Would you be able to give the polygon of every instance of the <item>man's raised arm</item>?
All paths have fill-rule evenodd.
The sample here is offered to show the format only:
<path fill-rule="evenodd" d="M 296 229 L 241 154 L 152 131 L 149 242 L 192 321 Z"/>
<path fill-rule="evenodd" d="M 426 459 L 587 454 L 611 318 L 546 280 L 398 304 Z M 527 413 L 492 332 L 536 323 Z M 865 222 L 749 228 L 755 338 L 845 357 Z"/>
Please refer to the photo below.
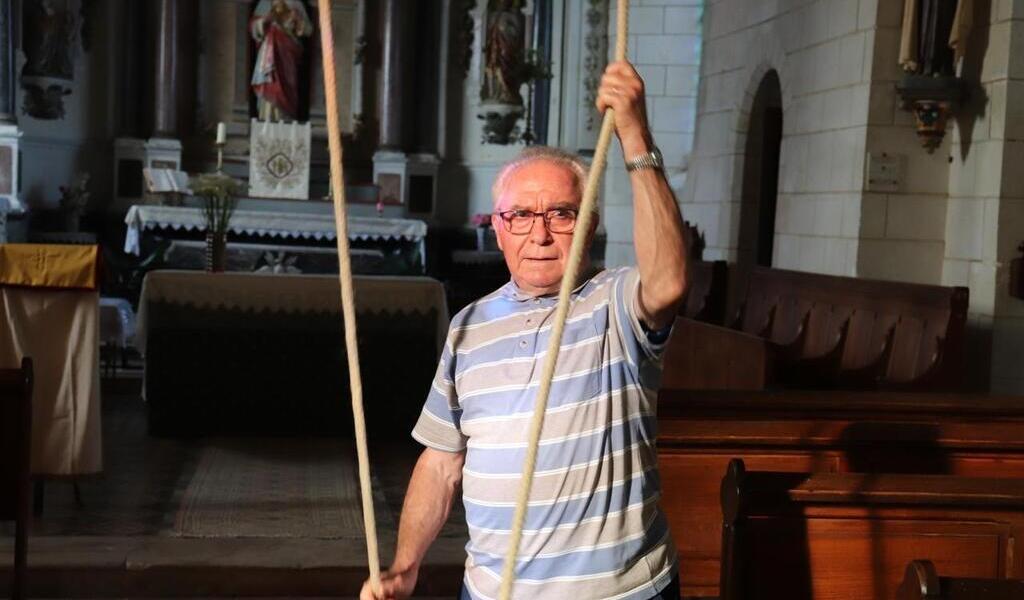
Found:
<path fill-rule="evenodd" d="M 640 278 L 640 307 L 645 324 L 652 330 L 660 330 L 672 323 L 685 291 L 687 283 L 687 250 L 680 212 L 673 193 L 661 168 L 638 168 L 631 171 L 630 176 L 633 193 L 634 217 L 634 243 Z M 648 154 L 655 149 L 647 124 L 643 81 L 629 62 L 614 62 L 608 66 L 602 78 L 596 104 L 600 112 L 611 107 L 615 112 L 616 131 L 621 144 L 625 160 L 629 161 Z"/>

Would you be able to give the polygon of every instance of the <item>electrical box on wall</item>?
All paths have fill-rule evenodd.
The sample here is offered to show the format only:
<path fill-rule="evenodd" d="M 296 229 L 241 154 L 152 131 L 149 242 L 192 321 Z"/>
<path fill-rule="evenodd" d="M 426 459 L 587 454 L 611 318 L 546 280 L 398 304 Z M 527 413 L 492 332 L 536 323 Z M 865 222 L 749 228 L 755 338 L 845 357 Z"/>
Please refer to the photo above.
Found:
<path fill-rule="evenodd" d="M 901 190 L 904 177 L 904 157 L 900 155 L 894 155 L 886 153 L 868 153 L 866 161 L 866 188 L 868 192 L 894 193 Z"/>

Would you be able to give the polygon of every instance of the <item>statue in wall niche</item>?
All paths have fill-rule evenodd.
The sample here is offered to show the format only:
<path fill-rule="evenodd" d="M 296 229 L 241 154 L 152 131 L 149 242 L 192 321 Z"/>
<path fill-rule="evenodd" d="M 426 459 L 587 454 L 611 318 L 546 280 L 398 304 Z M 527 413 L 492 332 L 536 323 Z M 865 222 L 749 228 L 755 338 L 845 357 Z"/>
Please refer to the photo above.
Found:
<path fill-rule="evenodd" d="M 484 69 L 481 90 L 481 112 L 477 117 L 483 121 L 483 142 L 503 145 L 513 143 L 518 137 L 518 123 L 524 113 L 523 99 L 520 90 L 527 77 L 525 38 L 525 16 L 523 12 L 523 0 L 488 0 L 484 46 Z"/>
<path fill-rule="evenodd" d="M 65 113 L 63 98 L 71 93 L 70 85 L 74 77 L 74 50 L 78 35 L 78 16 L 71 0 L 40 0 L 24 3 L 22 49 L 25 55 L 25 62 L 21 72 L 20 81 L 25 93 L 23 104 L 23 113 L 38 119 L 62 119 Z"/>
<path fill-rule="evenodd" d="M 484 51 L 485 63 L 481 100 L 486 103 L 522 105 L 523 101 L 519 89 L 523 82 L 523 73 L 525 61 L 525 16 L 522 11 L 522 0 L 490 0 L 488 5 L 486 38 Z"/>
<path fill-rule="evenodd" d="M 957 74 L 957 64 L 964 56 L 973 20 L 974 0 L 904 0 L 904 9 L 899 58 L 899 64 L 906 74 L 896 87 L 904 109 L 913 111 L 921 144 L 930 154 L 941 145 L 949 118 L 956 112 L 966 96 L 967 88 Z"/>
<path fill-rule="evenodd" d="M 973 0 L 904 0 L 904 11 L 899 61 L 901 68 L 908 73 L 927 76 L 950 77 L 955 75 L 957 62 L 965 53 L 968 38 L 973 22 Z"/>
<path fill-rule="evenodd" d="M 302 38 L 312 35 L 313 26 L 302 0 L 260 0 L 250 20 L 250 34 L 259 46 L 251 82 L 252 87 L 257 97 L 257 107 L 260 118 L 266 121 L 295 120 L 298 113 L 299 81 L 298 69 L 303 53 Z"/>

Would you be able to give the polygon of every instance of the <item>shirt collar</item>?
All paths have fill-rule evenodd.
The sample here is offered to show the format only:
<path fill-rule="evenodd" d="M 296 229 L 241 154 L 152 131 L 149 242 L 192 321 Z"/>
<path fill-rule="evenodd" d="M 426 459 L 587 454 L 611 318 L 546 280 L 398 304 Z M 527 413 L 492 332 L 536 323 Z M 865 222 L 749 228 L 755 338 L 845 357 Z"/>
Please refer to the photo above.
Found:
<path fill-rule="evenodd" d="M 558 293 L 546 295 L 538 296 L 525 292 L 518 286 L 514 279 L 510 278 L 510 281 L 501 290 L 504 297 L 510 300 L 518 302 L 525 302 L 535 300 L 547 303 L 556 303 L 558 299 Z M 572 293 L 573 296 L 578 295 L 583 288 L 597 274 L 598 270 L 592 267 L 579 275 L 577 279 L 577 284 Z"/>

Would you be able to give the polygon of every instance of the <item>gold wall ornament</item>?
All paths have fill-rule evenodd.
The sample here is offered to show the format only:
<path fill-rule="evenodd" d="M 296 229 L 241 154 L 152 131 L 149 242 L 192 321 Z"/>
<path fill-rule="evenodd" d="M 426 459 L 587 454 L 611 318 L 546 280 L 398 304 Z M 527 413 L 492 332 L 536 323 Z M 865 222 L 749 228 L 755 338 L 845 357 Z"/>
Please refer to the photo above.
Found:
<path fill-rule="evenodd" d="M 908 74 L 896 86 L 896 90 L 902 101 L 901 108 L 913 112 L 917 128 L 917 133 L 922 145 L 931 154 L 941 145 L 945 135 L 948 121 L 961 107 L 967 96 L 967 87 L 963 80 L 954 76 L 935 76 Z"/>

